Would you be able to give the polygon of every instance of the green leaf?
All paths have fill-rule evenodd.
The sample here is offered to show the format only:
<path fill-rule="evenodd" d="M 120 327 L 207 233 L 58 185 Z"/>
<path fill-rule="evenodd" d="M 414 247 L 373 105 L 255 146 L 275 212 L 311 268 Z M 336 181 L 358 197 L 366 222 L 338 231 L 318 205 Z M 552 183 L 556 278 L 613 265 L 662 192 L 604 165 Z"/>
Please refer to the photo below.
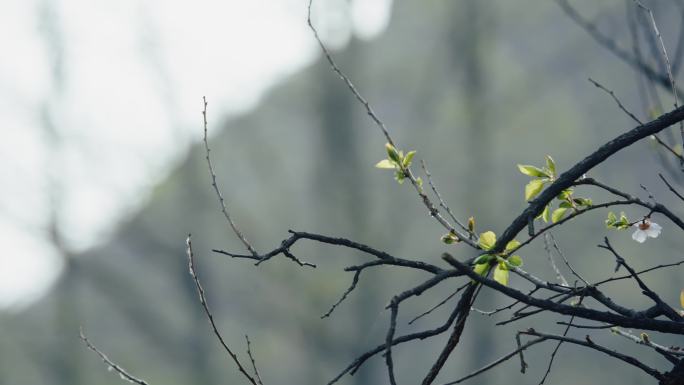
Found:
<path fill-rule="evenodd" d="M 520 172 L 526 175 L 533 177 L 549 177 L 549 175 L 541 169 L 537 167 L 530 165 L 524 165 L 518 164 L 517 167 L 518 167 Z"/>
<path fill-rule="evenodd" d="M 555 210 L 553 212 L 551 216 L 553 224 L 554 223 L 555 223 L 562 219 L 567 211 L 569 209 L 567 208 L 562 207 Z"/>
<path fill-rule="evenodd" d="M 612 212 L 609 212 L 607 217 L 606 222 L 607 225 L 614 224 L 617 220 L 616 214 L 611 211 Z"/>
<path fill-rule="evenodd" d="M 486 231 L 488 232 L 481 233 L 479 239 L 479 246 L 484 250 L 489 250 L 495 245 L 496 241 L 496 237 L 495 233 L 491 231 Z"/>
<path fill-rule="evenodd" d="M 509 272 L 505 264 L 506 263 L 501 263 L 501 262 L 496 265 L 496 267 L 494 271 L 493 279 L 499 283 L 505 286 L 508 285 Z"/>
<path fill-rule="evenodd" d="M 520 242 L 516 240 L 511 240 L 513 241 L 508 242 L 505 248 L 505 252 L 507 253 L 519 247 L 521 243 Z"/>
<path fill-rule="evenodd" d="M 546 155 L 545 157 L 546 159 L 546 163 L 547 167 L 553 176 L 554 175 L 556 174 L 556 167 L 555 163 L 553 159 L 550 155 Z"/>
<path fill-rule="evenodd" d="M 401 157 L 398 152 L 396 148 L 391 144 L 386 142 L 385 146 L 389 159 L 397 163 L 397 164 L 401 164 Z"/>
<path fill-rule="evenodd" d="M 531 181 L 525 186 L 525 201 L 529 201 L 535 197 L 543 188 L 544 182 L 538 179 L 535 179 Z"/>
<path fill-rule="evenodd" d="M 441 237 L 441 241 L 446 244 L 452 244 L 458 242 L 459 240 L 454 233 L 447 233 Z"/>
<path fill-rule="evenodd" d="M 408 168 L 411 164 L 413 158 L 416 152 L 417 151 L 409 151 L 405 156 L 403 159 L 403 163 L 404 168 Z"/>
<path fill-rule="evenodd" d="M 417 185 L 422 188 L 423 184 L 423 182 L 421 178 L 419 177 L 415 179 Z"/>
<path fill-rule="evenodd" d="M 400 184 L 403 184 L 405 177 L 404 171 L 398 170 L 396 172 L 395 170 L 395 175 L 394 177 L 396 181 Z"/>
<path fill-rule="evenodd" d="M 474 272 L 482 276 L 486 275 L 489 270 L 490 266 L 489 263 L 484 263 L 482 264 L 476 264 L 473 269 Z"/>
<path fill-rule="evenodd" d="M 385 169 L 392 169 L 396 168 L 396 165 L 391 160 L 387 159 L 384 159 L 380 161 L 375 165 L 376 168 Z"/>
<path fill-rule="evenodd" d="M 477 265 L 478 264 L 489 263 L 494 257 L 491 255 L 487 254 L 483 254 L 479 256 L 473 261 L 473 264 Z"/>
<path fill-rule="evenodd" d="M 573 190 L 571 189 L 565 189 L 567 190 L 563 190 L 556 198 L 560 200 L 568 200 L 571 198 Z"/>
<path fill-rule="evenodd" d="M 523 262 L 521 257 L 518 255 L 511 255 L 507 260 L 507 262 L 511 265 L 515 267 L 518 267 L 522 266 Z"/>
<path fill-rule="evenodd" d="M 542 219 L 544 220 L 547 224 L 550 218 L 550 214 L 549 205 L 547 205 L 542 213 Z"/>
<path fill-rule="evenodd" d="M 583 206 L 587 206 L 587 207 L 592 205 L 592 200 L 588 198 L 574 198 L 573 201 L 577 204 Z"/>
<path fill-rule="evenodd" d="M 619 222 L 622 223 L 629 223 L 629 221 L 624 212 L 621 212 Z"/>
<path fill-rule="evenodd" d="M 474 231 L 475 225 L 475 221 L 474 217 L 470 216 L 468 220 L 468 230 L 472 233 Z"/>
<path fill-rule="evenodd" d="M 566 201 L 562 201 L 559 205 L 559 207 L 566 208 L 571 208 L 572 206 L 572 204 L 570 202 Z"/>

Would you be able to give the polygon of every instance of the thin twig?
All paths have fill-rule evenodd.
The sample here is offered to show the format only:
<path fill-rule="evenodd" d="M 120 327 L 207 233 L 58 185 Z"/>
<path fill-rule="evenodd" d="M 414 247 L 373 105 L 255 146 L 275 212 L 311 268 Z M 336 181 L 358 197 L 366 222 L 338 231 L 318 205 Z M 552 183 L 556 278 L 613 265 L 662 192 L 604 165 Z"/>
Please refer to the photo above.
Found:
<path fill-rule="evenodd" d="M 569 326 L 573 328 L 580 329 L 609 329 L 615 326 L 613 325 L 584 325 L 576 324 L 568 322 L 559 321 L 555 324 Z"/>
<path fill-rule="evenodd" d="M 211 312 L 207 303 L 205 293 L 195 269 L 194 256 L 191 240 L 191 235 L 189 234 L 186 240 L 186 250 L 188 258 L 188 265 L 190 274 L 195 284 L 199 298 L 201 304 L 211 326 L 213 333 L 216 337 L 225 351 L 226 351 L 237 366 L 240 372 L 254 385 L 258 385 L 255 379 L 247 372 L 234 352 L 230 349 L 216 326 L 213 315 Z"/>
<path fill-rule="evenodd" d="M 659 176 L 667 186 L 671 192 L 672 192 L 679 198 L 683 201 L 684 201 L 684 196 L 681 195 L 667 180 L 662 174 L 663 173 L 658 173 Z"/>
<path fill-rule="evenodd" d="M 618 45 L 616 41 L 601 33 L 596 25 L 590 22 L 583 17 L 571 6 L 567 0 L 556 0 L 556 2 L 566 14 L 572 20 L 581 28 L 586 32 L 600 45 L 629 65 L 643 73 L 646 77 L 655 82 L 668 91 L 672 92 L 668 78 L 652 68 L 640 58 L 634 56 Z"/>
<path fill-rule="evenodd" d="M 663 353 L 676 356 L 684 356 L 684 350 L 678 347 L 674 348 L 669 347 L 653 342 L 645 333 L 640 337 L 632 334 L 618 327 L 614 327 L 610 329 L 613 333 L 626 338 L 638 344 L 642 345 L 647 346 L 657 351 L 662 354 Z"/>
<path fill-rule="evenodd" d="M 263 385 L 256 363 L 251 350 L 251 343 L 249 338 L 246 334 L 245 337 L 247 345 L 247 353 L 250 359 L 254 374 L 256 378 L 259 385 Z"/>
<path fill-rule="evenodd" d="M 487 371 L 508 360 L 516 355 L 520 355 L 521 359 L 521 365 L 522 367 L 521 372 L 524 373 L 527 366 L 522 355 L 522 352 L 530 347 L 547 340 L 544 338 L 539 338 L 529 341 L 523 345 L 519 344 L 518 348 L 510 352 L 490 363 L 462 377 L 457 380 L 446 383 L 443 385 L 451 385 L 455 384 L 460 383 L 476 376 Z"/>
<path fill-rule="evenodd" d="M 681 260 L 678 262 L 667 264 L 662 264 L 636 272 L 636 275 L 640 275 L 649 272 L 660 269 L 665 268 L 677 266 L 684 264 L 684 260 Z M 617 277 L 608 278 L 602 281 L 600 281 L 594 284 L 595 287 L 606 283 L 632 278 L 631 274 L 621 276 Z"/>
<path fill-rule="evenodd" d="M 554 249 L 559 256 L 561 257 L 565 264 L 572 273 L 576 277 L 583 282 L 585 286 L 590 286 L 587 280 L 584 279 L 572 266 L 569 262 L 565 255 L 560 248 L 552 233 L 548 233 L 549 236 Z"/>
<path fill-rule="evenodd" d="M 678 108 L 679 104 L 677 87 L 675 81 L 672 71 L 672 68 L 667 50 L 657 24 L 653 13 L 650 8 L 646 7 L 638 0 L 633 0 L 638 6 L 649 14 L 653 31 L 659 41 L 662 55 L 666 66 L 668 78 L 674 99 L 674 107 Z M 679 122 L 680 132 L 683 146 L 684 144 L 684 123 Z"/>
<path fill-rule="evenodd" d="M 429 185 L 434 194 L 438 200 L 440 206 L 445 210 L 452 220 L 456 223 L 466 232 L 470 235 L 470 237 L 474 238 L 475 234 L 459 220 L 455 216 L 452 212 L 449 206 L 446 204 L 433 181 L 432 176 L 428 169 L 425 161 L 421 159 L 421 166 L 426 176 Z"/>
<path fill-rule="evenodd" d="M 112 370 L 119 374 L 120 378 L 124 380 L 141 385 L 148 385 L 148 383 L 131 375 L 124 369 L 112 361 L 102 352 L 93 345 L 88 339 L 85 335 L 83 330 L 81 327 L 80 332 L 80 337 L 81 339 L 91 351 L 95 352 L 102 360 L 106 364 L 108 365 L 109 370 Z"/>
<path fill-rule="evenodd" d="M 587 78 L 593 85 L 609 94 L 617 104 L 619 108 L 629 116 L 633 120 L 640 125 L 643 125 L 642 121 L 638 119 L 635 115 L 626 108 L 612 90 L 608 89 L 602 85 L 591 78 Z"/>
<path fill-rule="evenodd" d="M 550 245 L 551 241 L 549 235 L 551 233 L 546 233 L 544 237 L 544 246 L 549 262 L 555 273 L 557 278 L 563 286 L 569 287 L 570 286 L 566 278 L 565 278 L 556 264 L 554 260 Z"/>
<path fill-rule="evenodd" d="M 539 383 L 539 385 L 542 385 L 546 380 L 551 371 L 555 358 L 561 346 L 564 341 L 558 341 L 553 351 L 552 351 L 546 371 Z M 575 316 L 573 314 L 570 319 L 562 335 L 566 337 L 574 320 Z M 584 298 L 585 297 L 580 297 L 577 306 L 580 306 Z"/>
<path fill-rule="evenodd" d="M 470 283 L 466 281 L 466 283 L 459 287 L 456 291 L 452 293 L 443 300 L 426 311 L 415 317 L 408 322 L 409 325 L 422 318 L 428 315 L 438 308 L 442 306 L 462 290 Z"/>
<path fill-rule="evenodd" d="M 204 107 L 202 112 L 204 127 L 204 135 L 203 137 L 205 149 L 205 155 L 212 182 L 211 182 L 219 201 L 222 213 L 228 222 L 233 231 L 247 249 L 253 256 L 257 256 L 258 254 L 252 246 L 247 240 L 243 233 L 239 230 L 236 224 L 231 217 L 229 213 L 223 197 L 217 184 L 216 175 L 212 163 L 210 155 L 210 150 L 208 142 L 207 123 L 207 104 L 206 97 L 203 97 L 203 101 Z"/>
<path fill-rule="evenodd" d="M 345 291 L 339 300 L 333 304 L 327 312 L 320 317 L 321 319 L 329 317 L 333 312 L 347 297 L 356 287 L 359 280 L 360 275 L 362 271 L 361 269 L 356 270 L 353 278 L 352 283 L 349 288 Z"/>
<path fill-rule="evenodd" d="M 517 300 L 516 300 L 507 305 L 500 307 L 490 311 L 486 311 L 472 307 L 471 310 L 479 313 L 483 315 L 491 316 L 501 312 L 505 310 L 509 310 L 521 302 Z M 533 294 L 541 288 L 537 286 L 528 292 L 528 296 Z"/>

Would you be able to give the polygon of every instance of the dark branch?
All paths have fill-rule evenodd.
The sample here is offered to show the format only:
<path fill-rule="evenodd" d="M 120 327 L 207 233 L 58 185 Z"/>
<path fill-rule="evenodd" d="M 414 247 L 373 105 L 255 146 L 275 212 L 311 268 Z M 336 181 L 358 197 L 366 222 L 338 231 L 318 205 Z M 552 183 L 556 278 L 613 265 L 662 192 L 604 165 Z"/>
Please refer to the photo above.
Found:
<path fill-rule="evenodd" d="M 492 251 L 497 252 L 503 251 L 507 243 L 514 239 L 517 234 L 527 226 L 529 220 L 538 216 L 544 209 L 546 205 L 564 190 L 571 186 L 587 172 L 617 152 L 648 136 L 659 132 L 684 119 L 684 107 L 680 107 L 654 120 L 639 126 L 625 133 L 606 143 L 567 171 L 559 176 L 557 180 L 550 185 L 536 198 L 528 206 L 508 227 L 497 241 Z"/>
<path fill-rule="evenodd" d="M 239 360 L 237 356 L 228 346 L 215 324 L 213 315 L 210 310 L 207 303 L 205 293 L 195 269 L 194 256 L 191 240 L 191 235 L 188 235 L 186 242 L 186 250 L 188 258 L 188 265 L 190 274 L 195 284 L 201 305 L 207 317 L 213 332 L 223 348 L 229 355 L 230 357 L 237 366 L 239 370 L 250 383 L 254 385 L 258 385 L 253 377 L 247 372 Z"/>
<path fill-rule="evenodd" d="M 420 270 L 423 270 L 434 274 L 438 274 L 444 271 L 444 270 L 434 265 L 420 261 L 407 260 L 395 257 L 383 251 L 378 250 L 366 245 L 362 244 L 343 238 L 339 238 L 304 232 L 297 232 L 290 230 L 291 236 L 283 241 L 279 247 L 265 254 L 255 256 L 247 255 L 235 254 L 220 250 L 215 249 L 212 251 L 222 254 L 237 258 L 253 259 L 258 261 L 257 265 L 264 262 L 277 255 L 286 251 L 292 246 L 300 239 L 308 239 L 323 243 L 346 247 L 358 250 L 375 257 L 382 261 L 382 264 L 389 265 L 409 267 Z"/>

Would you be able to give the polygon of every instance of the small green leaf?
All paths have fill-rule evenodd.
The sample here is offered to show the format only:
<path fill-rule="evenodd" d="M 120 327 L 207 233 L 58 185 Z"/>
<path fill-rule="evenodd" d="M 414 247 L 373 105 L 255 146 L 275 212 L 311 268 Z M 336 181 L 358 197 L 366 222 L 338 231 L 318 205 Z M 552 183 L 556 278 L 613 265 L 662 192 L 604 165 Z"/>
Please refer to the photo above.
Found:
<path fill-rule="evenodd" d="M 481 233 L 479 239 L 479 246 L 484 250 L 489 250 L 495 245 L 496 241 L 496 237 L 495 233 L 491 231 L 486 231 L 488 232 Z"/>
<path fill-rule="evenodd" d="M 567 190 L 563 190 L 556 198 L 560 200 L 567 200 L 571 199 L 572 194 L 573 190 L 571 189 L 565 189 Z"/>
<path fill-rule="evenodd" d="M 555 223 L 561 220 L 567 211 L 568 209 L 563 207 L 555 210 L 553 212 L 551 216 L 552 222 Z"/>
<path fill-rule="evenodd" d="M 566 208 L 571 208 L 572 206 L 572 204 L 570 202 L 566 201 L 562 201 L 559 205 L 559 207 Z"/>
<path fill-rule="evenodd" d="M 546 163 L 547 167 L 553 176 L 554 175 L 556 174 L 556 167 L 555 163 L 553 159 L 550 155 L 546 155 L 545 157 L 546 159 Z"/>
<path fill-rule="evenodd" d="M 468 230 L 472 233 L 474 231 L 475 225 L 475 221 L 474 217 L 470 216 L 468 220 Z"/>
<path fill-rule="evenodd" d="M 617 220 L 616 214 L 611 211 L 612 212 L 609 212 L 607 217 L 606 222 L 607 225 L 611 225 L 615 223 Z"/>
<path fill-rule="evenodd" d="M 518 255 L 511 255 L 507 260 L 507 262 L 511 265 L 515 267 L 518 267 L 522 266 L 523 262 L 521 257 Z"/>
<path fill-rule="evenodd" d="M 525 201 L 529 201 L 535 197 L 543 188 L 543 184 L 545 183 L 539 179 L 535 179 L 531 181 L 525 186 Z"/>
<path fill-rule="evenodd" d="M 391 144 L 386 142 L 385 146 L 389 159 L 393 161 L 398 164 L 401 164 L 401 157 L 399 153 L 395 147 Z"/>
<path fill-rule="evenodd" d="M 524 165 L 518 164 L 517 167 L 518 167 L 520 172 L 526 175 L 533 177 L 549 177 L 549 175 L 541 169 L 537 167 L 530 165 Z"/>
<path fill-rule="evenodd" d="M 505 264 L 500 262 L 496 266 L 495 270 L 494 271 L 493 279 L 499 283 L 505 286 L 508 285 L 509 272 L 508 269 Z"/>
<path fill-rule="evenodd" d="M 458 242 L 459 240 L 454 233 L 447 233 L 441 237 L 441 241 L 446 244 L 452 244 Z"/>
<path fill-rule="evenodd" d="M 416 152 L 417 151 L 409 151 L 405 156 L 403 159 L 403 163 L 404 168 L 408 168 L 411 164 L 413 158 Z"/>
<path fill-rule="evenodd" d="M 473 261 L 473 264 L 477 265 L 478 264 L 489 263 L 494 257 L 491 255 L 487 254 L 483 254 L 479 256 Z"/>
<path fill-rule="evenodd" d="M 405 177 L 404 171 L 398 170 L 396 172 L 395 170 L 395 175 L 394 177 L 396 181 L 400 184 L 403 184 Z"/>
<path fill-rule="evenodd" d="M 588 198 L 574 198 L 573 201 L 577 204 L 582 206 L 586 206 L 588 207 L 592 205 L 592 200 Z"/>
<path fill-rule="evenodd" d="M 476 264 L 473 269 L 474 272 L 482 276 L 486 275 L 490 267 L 489 263 L 485 263 L 481 264 Z"/>
<path fill-rule="evenodd" d="M 506 246 L 505 251 L 507 253 L 519 247 L 521 243 L 520 242 L 516 240 L 511 240 L 513 241 L 508 242 Z"/>
<path fill-rule="evenodd" d="M 422 188 L 423 184 L 422 178 L 419 177 L 415 179 L 417 185 Z"/>
<path fill-rule="evenodd" d="M 547 205 L 542 213 L 542 219 L 544 220 L 547 224 L 550 218 L 550 214 L 549 205 Z"/>
<path fill-rule="evenodd" d="M 396 167 L 395 163 L 388 159 L 384 159 L 380 161 L 375 165 L 376 168 L 385 169 L 395 169 Z"/>

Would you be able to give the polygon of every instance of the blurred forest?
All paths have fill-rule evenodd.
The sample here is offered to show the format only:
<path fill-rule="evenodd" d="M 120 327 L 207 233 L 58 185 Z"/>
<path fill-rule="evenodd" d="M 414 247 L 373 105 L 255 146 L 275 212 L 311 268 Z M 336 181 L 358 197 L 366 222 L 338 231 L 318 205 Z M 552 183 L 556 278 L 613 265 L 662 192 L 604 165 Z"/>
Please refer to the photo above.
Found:
<path fill-rule="evenodd" d="M 341 269 L 367 259 L 349 250 L 303 241 L 296 244 L 296 255 L 319 266 L 315 269 L 301 268 L 280 256 L 258 267 L 248 260 L 234 260 L 211 252 L 212 247 L 240 252 L 242 247 L 225 222 L 211 187 L 201 144 L 201 95 L 197 95 L 197 144 L 188 149 L 186 157 L 154 191 L 142 210 L 121 223 L 109 241 L 84 253 L 64 255 L 66 268 L 49 294 L 20 312 L 0 313 L 0 384 L 118 385 L 121 380 L 79 342 L 78 329 L 81 324 L 95 344 L 131 372 L 156 385 L 242 383 L 242 379 L 211 334 L 188 273 L 184 239 L 192 232 L 199 272 L 218 323 L 234 350 L 245 353 L 244 335 L 248 333 L 265 384 L 325 384 L 365 349 L 384 341 L 390 295 L 424 279 L 419 273 L 382 268 L 364 273 L 358 289 L 327 319 L 320 318 L 348 286 L 353 275 Z M 545 154 L 553 155 L 560 170 L 568 167 L 602 143 L 635 125 L 610 98 L 587 81 L 588 76 L 611 88 L 639 117 L 648 117 L 638 93 L 639 78 L 634 70 L 597 44 L 552 1 L 459 0 L 438 2 L 397 1 L 387 31 L 374 41 L 353 40 L 333 55 L 387 124 L 400 146 L 417 150 L 417 157 L 426 161 L 436 183 L 458 217 L 475 216 L 479 227 L 500 232 L 524 207 L 523 188 L 528 179 L 517 171 L 515 163 L 540 164 Z M 440 243 L 441 229 L 431 219 L 412 191 L 372 165 L 384 157 L 383 138 L 350 93 L 322 59 L 273 88 L 254 111 L 222 121 L 209 99 L 208 124 L 223 128 L 209 139 L 218 180 L 234 218 L 259 252 L 275 248 L 291 229 L 346 237 L 401 256 L 440 263 L 439 254 L 447 249 L 459 258 L 470 257 L 473 251 Z M 452 380 L 515 347 L 514 331 L 560 320 L 548 314 L 514 324 L 497 328 L 496 318 L 473 313 L 462 342 L 438 380 Z M 670 197 L 652 169 L 667 171 L 660 148 L 642 141 L 603 164 L 591 176 L 639 196 L 642 183 L 657 197 Z M 615 261 L 595 248 L 605 233 L 605 212 L 598 210 L 572 222 L 554 235 L 584 277 L 594 281 L 611 275 Z M 612 383 L 639 384 L 651 381 L 632 368 L 571 346 L 561 347 L 561 359 L 546 383 L 559 384 L 593 383 L 609 369 Z M 633 11 L 631 1 L 573 1 L 575 8 L 624 46 L 630 45 L 627 21 Z M 661 238 L 645 247 L 622 233 L 613 235 L 615 244 L 632 254 L 635 269 L 682 259 L 676 236 L 665 227 Z M 398 377 L 406 384 L 419 382 L 442 346 L 441 339 L 403 345 L 394 349 Z M 553 343 L 529 352 L 530 371 L 522 376 L 515 360 L 468 383 L 536 384 L 544 371 Z M 676 1 L 651 1 L 666 43 L 674 48 L 683 15 Z M 409 331 L 408 320 L 432 306 L 455 289 L 445 285 L 406 304 L 397 327 Z M 644 278 L 674 304 L 684 281 L 677 269 Z M 540 240 L 525 250 L 526 267 L 538 276 L 554 278 Z M 387 383 L 382 360 L 375 358 L 355 376 L 343 378 L 342 384 Z M 607 332 L 595 339 L 654 363 L 659 357 Z M 620 281 L 608 290 L 613 298 L 640 306 L 633 283 Z M 476 307 L 487 310 L 505 302 L 484 291 Z M 419 327 L 441 324 L 444 310 L 417 322 Z M 513 277 L 511 285 L 524 288 L 526 284 Z M 661 92 L 665 105 L 671 105 L 667 92 Z"/>

